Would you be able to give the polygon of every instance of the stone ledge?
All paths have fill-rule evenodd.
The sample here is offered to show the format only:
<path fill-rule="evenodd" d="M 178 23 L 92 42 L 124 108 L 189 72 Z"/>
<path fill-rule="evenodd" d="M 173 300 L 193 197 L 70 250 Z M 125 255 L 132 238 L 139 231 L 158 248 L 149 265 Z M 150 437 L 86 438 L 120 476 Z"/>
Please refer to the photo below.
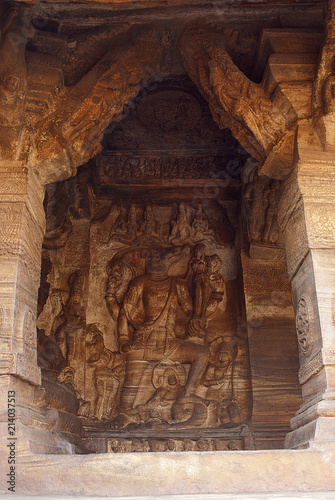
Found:
<path fill-rule="evenodd" d="M 188 495 L 188 498 L 213 495 L 232 494 L 256 494 L 278 494 L 294 492 L 294 496 L 313 492 L 313 499 L 316 492 L 335 492 L 335 451 L 312 451 L 308 450 L 296 451 L 278 450 L 274 451 L 190 452 L 152 453 L 97 454 L 87 455 L 44 455 L 20 454 L 17 458 L 17 485 L 16 494 L 32 495 L 61 496 L 122 498 L 132 496 L 138 497 L 139 491 L 146 499 L 151 496 Z M 7 471 L 8 463 L 2 463 L 0 469 L 2 478 Z"/>
<path fill-rule="evenodd" d="M 326 500 L 335 498 L 335 492 L 315 492 L 311 493 L 291 492 L 289 493 L 278 494 L 276 493 L 270 494 L 266 493 L 246 494 L 213 494 L 175 495 L 149 496 L 132 496 L 122 497 L 122 500 L 259 500 L 275 500 L 279 499 L 290 500 L 302 499 L 307 500 L 313 500 L 315 499 Z M 120 499 L 120 497 L 92 497 L 75 496 L 76 500 L 86 500 L 90 498 L 93 500 L 113 500 Z M 35 496 L 32 498 L 37 498 L 40 500 L 54 500 L 55 496 Z M 27 496 L 19 496 L 15 495 L 15 500 L 25 500 Z M 73 498 L 72 496 L 62 496 L 58 498 L 66 499 Z M 0 499 L 8 499 L 8 495 L 0 495 Z"/>

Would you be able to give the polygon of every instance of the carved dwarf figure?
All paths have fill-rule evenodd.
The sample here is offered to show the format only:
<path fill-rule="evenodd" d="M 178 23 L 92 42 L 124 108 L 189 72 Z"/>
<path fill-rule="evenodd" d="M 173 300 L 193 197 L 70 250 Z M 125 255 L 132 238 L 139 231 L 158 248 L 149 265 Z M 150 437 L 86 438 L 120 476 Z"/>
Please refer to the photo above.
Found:
<path fill-rule="evenodd" d="M 38 364 L 42 369 L 46 370 L 50 370 L 53 374 L 58 375 L 62 369 L 66 366 L 66 362 L 64 358 L 61 350 L 55 340 L 54 335 L 45 335 L 45 331 L 42 329 L 38 331 L 37 358 Z"/>
<path fill-rule="evenodd" d="M 235 340 L 229 337 L 225 339 L 221 338 L 214 341 L 211 346 L 212 358 L 207 368 L 204 380 L 204 384 L 208 389 L 205 397 L 210 400 L 220 402 L 217 408 L 218 412 L 217 416 L 221 424 L 227 423 L 236 417 L 237 408 L 233 400 L 233 387 L 232 383 L 233 371 L 233 365 L 237 355 L 238 349 Z"/>
<path fill-rule="evenodd" d="M 179 363 L 168 360 L 164 360 L 155 367 L 153 371 L 152 384 L 156 389 L 154 393 L 145 405 L 136 408 L 143 414 L 145 410 L 147 413 L 144 419 L 159 419 L 163 421 L 171 423 L 171 408 L 174 403 L 181 394 L 183 390 L 186 380 L 186 369 Z"/>

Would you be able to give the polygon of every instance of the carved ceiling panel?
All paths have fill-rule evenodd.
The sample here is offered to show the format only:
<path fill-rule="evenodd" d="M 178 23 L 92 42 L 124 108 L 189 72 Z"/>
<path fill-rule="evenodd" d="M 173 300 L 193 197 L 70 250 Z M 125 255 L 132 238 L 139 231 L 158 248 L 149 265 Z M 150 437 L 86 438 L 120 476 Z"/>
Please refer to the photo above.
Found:
<path fill-rule="evenodd" d="M 261 85 L 251 80 L 257 43 L 261 30 L 265 27 L 290 26 L 294 14 L 296 27 L 309 29 L 313 26 L 320 26 L 320 8 L 304 7 L 304 16 L 290 5 L 286 20 L 273 5 L 270 17 L 258 11 L 255 21 L 227 9 L 227 17 L 218 14 L 216 6 L 211 6 L 208 23 L 185 28 L 182 15 L 163 11 L 160 24 L 156 22 L 156 9 L 140 9 L 138 13 L 123 11 L 114 16 L 114 8 L 96 9 L 93 4 L 81 7 L 49 3 L 19 6 L 6 2 L 0 50 L 1 58 L 4 62 L 0 100 L 2 155 L 7 158 L 20 158 L 37 171 L 43 184 L 72 176 L 78 167 L 96 155 L 100 149 L 104 131 L 112 119 L 119 122 L 125 109 L 140 92 L 171 75 L 189 75 L 209 104 L 211 113 L 221 129 L 228 128 L 247 151 L 262 162 L 269 154 L 289 164 L 292 156 L 296 115 L 283 93 L 268 94 Z M 192 133 L 200 121 L 200 110 L 192 96 L 179 95 L 177 90 L 168 103 L 161 94 L 159 103 L 153 93 L 147 100 L 145 110 L 140 110 L 142 124 L 155 128 L 157 132 Z M 315 90 L 315 101 L 319 103 L 321 93 L 328 102 L 322 111 L 328 113 L 331 100 L 332 87 L 330 55 L 332 43 L 332 17 L 330 8 L 327 37 Z M 188 18 L 193 21 L 200 18 L 203 6 Z M 184 112 L 176 119 L 180 108 Z"/>

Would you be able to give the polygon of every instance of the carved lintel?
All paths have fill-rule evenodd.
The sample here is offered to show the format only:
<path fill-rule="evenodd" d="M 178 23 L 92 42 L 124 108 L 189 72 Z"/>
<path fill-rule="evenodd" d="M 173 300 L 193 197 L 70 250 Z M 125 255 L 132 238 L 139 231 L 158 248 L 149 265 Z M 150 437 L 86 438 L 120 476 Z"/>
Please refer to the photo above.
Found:
<path fill-rule="evenodd" d="M 159 155 L 156 151 L 145 151 L 136 154 L 122 151 L 122 155 L 110 153 L 107 155 L 97 157 L 96 162 L 99 168 L 99 181 L 103 184 L 109 185 L 121 183 L 126 181 L 130 182 L 139 183 L 153 181 L 159 182 L 162 178 L 165 181 L 177 179 L 185 180 L 198 179 L 212 179 L 216 181 L 218 185 L 227 183 L 228 175 L 226 171 L 226 165 L 229 161 L 219 152 L 216 154 L 189 154 L 187 155 L 177 152 L 170 154 Z M 240 166 L 237 159 L 237 167 L 236 168 Z"/>

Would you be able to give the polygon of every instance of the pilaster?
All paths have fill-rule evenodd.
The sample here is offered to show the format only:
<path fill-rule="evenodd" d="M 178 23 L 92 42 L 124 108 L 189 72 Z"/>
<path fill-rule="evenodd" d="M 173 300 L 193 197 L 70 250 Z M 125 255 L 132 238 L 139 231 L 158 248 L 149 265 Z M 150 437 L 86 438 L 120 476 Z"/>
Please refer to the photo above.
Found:
<path fill-rule="evenodd" d="M 302 388 L 303 404 L 291 422 L 292 431 L 287 437 L 285 446 L 293 448 L 335 446 L 335 304 L 334 300 L 335 278 L 335 162 L 334 156 L 317 149 L 306 148 L 302 136 L 298 136 L 298 153 L 295 167 L 289 178 L 285 181 L 279 207 L 279 220 L 284 238 L 289 276 L 292 286 L 294 300 L 300 365 L 299 380 Z"/>
<path fill-rule="evenodd" d="M 36 332 L 36 312 L 37 298 L 40 276 L 40 265 L 42 241 L 45 228 L 43 205 L 43 199 L 44 191 L 32 172 L 18 162 L 2 162 L 0 164 L 0 310 L 1 332 L 0 337 L 1 355 L 0 374 L 15 375 L 36 385 L 40 385 L 40 371 L 37 365 Z"/>

